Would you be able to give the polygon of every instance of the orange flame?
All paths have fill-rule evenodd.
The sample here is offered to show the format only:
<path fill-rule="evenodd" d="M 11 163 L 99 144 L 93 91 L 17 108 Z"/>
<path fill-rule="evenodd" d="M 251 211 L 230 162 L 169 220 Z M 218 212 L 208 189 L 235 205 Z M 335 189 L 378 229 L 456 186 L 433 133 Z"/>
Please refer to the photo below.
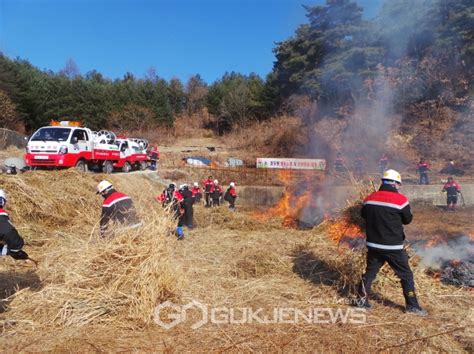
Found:
<path fill-rule="evenodd" d="M 306 207 L 309 206 L 312 200 L 312 190 L 309 188 L 299 195 L 297 193 L 296 184 L 291 171 L 287 170 L 280 170 L 278 177 L 285 187 L 282 198 L 280 200 L 276 205 L 265 212 L 258 212 L 254 213 L 254 217 L 263 222 L 275 217 L 279 217 L 283 219 L 282 224 L 284 227 L 295 228 L 298 226 L 298 216 L 301 210 Z M 310 179 L 306 176 L 306 185 L 310 185 Z"/>
<path fill-rule="evenodd" d="M 334 241 L 339 244 L 340 241 L 344 238 L 353 238 L 351 239 L 359 238 L 363 238 L 364 234 L 363 230 L 357 225 L 349 223 L 346 219 L 341 219 L 334 221 L 329 225 L 328 232 L 329 237 Z"/>

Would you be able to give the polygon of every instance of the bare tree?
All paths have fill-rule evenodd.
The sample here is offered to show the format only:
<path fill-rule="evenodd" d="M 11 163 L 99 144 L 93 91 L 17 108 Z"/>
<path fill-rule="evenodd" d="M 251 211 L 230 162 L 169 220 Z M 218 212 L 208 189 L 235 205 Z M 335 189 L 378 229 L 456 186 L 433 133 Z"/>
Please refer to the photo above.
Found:
<path fill-rule="evenodd" d="M 16 111 L 16 107 L 7 94 L 0 90 L 0 127 L 5 128 L 16 130 L 19 124 L 18 115 Z"/>
<path fill-rule="evenodd" d="M 64 75 L 65 76 L 71 80 L 79 76 L 80 76 L 80 71 L 78 66 L 75 61 L 71 58 L 69 58 L 66 62 L 64 68 L 59 71 L 60 75 Z"/>
<path fill-rule="evenodd" d="M 156 68 L 154 66 L 150 66 L 146 71 L 144 75 L 144 77 L 145 81 L 149 81 L 153 83 L 155 83 L 157 82 L 159 78 L 157 74 Z"/>
<path fill-rule="evenodd" d="M 205 83 L 198 74 L 191 77 L 188 81 L 186 85 L 186 111 L 189 116 L 203 108 L 205 103 L 205 98 L 208 91 L 207 85 Z"/>
<path fill-rule="evenodd" d="M 231 119 L 232 123 L 236 122 L 241 126 L 245 126 L 249 115 L 251 104 L 250 91 L 247 85 L 243 82 L 241 82 L 230 91 L 228 95 L 223 99 L 222 104 L 221 111 L 223 115 Z"/>

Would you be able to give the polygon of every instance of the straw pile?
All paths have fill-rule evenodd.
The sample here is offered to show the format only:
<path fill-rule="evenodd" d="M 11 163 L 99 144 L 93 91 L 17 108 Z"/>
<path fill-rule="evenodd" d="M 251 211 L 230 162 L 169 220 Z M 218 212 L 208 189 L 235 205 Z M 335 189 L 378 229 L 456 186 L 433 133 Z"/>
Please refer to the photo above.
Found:
<path fill-rule="evenodd" d="M 2 178 L 1 182 L 9 197 L 8 208 L 19 231 L 24 236 L 26 243 L 25 250 L 41 264 L 36 271 L 41 285 L 31 289 L 25 283 L 25 288 L 19 289 L 7 299 L 7 310 L 0 318 L 4 332 L 20 332 L 41 329 L 84 326 L 91 323 L 98 324 L 107 323 L 119 327 L 138 327 L 151 322 L 155 305 L 173 296 L 178 292 L 178 276 L 171 271 L 168 261 L 169 250 L 165 238 L 173 226 L 151 197 L 158 192 L 144 183 L 131 183 L 117 175 L 110 178 L 115 187 L 131 196 L 144 225 L 140 228 L 118 234 L 115 238 L 103 240 L 98 238 L 98 223 L 102 198 L 94 195 L 94 187 L 103 176 L 84 175 L 73 171 L 60 172 L 39 172 Z M 2 271 L 10 272 L 21 267 L 21 263 L 8 259 L 0 265 Z"/>

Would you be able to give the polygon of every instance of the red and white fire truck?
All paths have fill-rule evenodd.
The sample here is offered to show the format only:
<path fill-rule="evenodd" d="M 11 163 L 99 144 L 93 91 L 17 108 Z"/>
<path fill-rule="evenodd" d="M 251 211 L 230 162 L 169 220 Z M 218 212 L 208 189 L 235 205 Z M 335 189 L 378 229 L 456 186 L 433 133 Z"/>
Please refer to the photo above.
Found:
<path fill-rule="evenodd" d="M 145 139 L 131 138 L 127 138 L 122 135 L 118 135 L 114 143 L 118 146 L 120 153 L 120 158 L 114 165 L 115 168 L 121 168 L 123 172 L 128 172 L 133 169 L 137 169 L 144 170 L 147 168 L 149 159 L 146 151 L 148 144 Z"/>
<path fill-rule="evenodd" d="M 75 167 L 83 171 L 90 169 L 99 169 L 106 173 L 112 173 L 116 167 L 128 173 L 134 166 L 143 170 L 147 168 L 146 141 L 142 139 L 117 139 L 113 132 L 103 130 L 96 132 L 82 126 L 78 121 L 52 121 L 50 126 L 40 128 L 31 136 L 27 144 L 25 158 L 26 164 L 31 167 Z"/>

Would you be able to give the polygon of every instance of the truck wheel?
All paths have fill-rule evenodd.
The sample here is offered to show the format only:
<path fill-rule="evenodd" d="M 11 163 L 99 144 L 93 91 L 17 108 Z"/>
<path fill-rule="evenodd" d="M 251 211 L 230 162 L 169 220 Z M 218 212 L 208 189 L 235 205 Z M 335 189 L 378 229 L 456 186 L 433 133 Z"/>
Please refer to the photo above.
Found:
<path fill-rule="evenodd" d="M 126 162 L 125 162 L 122 168 L 122 170 L 125 174 L 126 173 L 130 172 L 131 168 L 131 167 L 130 163 Z"/>
<path fill-rule="evenodd" d="M 80 160 L 76 163 L 75 167 L 78 171 L 83 172 L 85 172 L 84 173 L 88 171 L 88 167 L 86 162 L 84 160 Z"/>
<path fill-rule="evenodd" d="M 147 163 L 144 161 L 140 161 L 139 165 L 139 169 L 143 171 L 147 169 Z"/>
<path fill-rule="evenodd" d="M 102 168 L 103 173 L 109 174 L 113 172 L 114 169 L 113 164 L 111 161 L 105 161 Z"/>

